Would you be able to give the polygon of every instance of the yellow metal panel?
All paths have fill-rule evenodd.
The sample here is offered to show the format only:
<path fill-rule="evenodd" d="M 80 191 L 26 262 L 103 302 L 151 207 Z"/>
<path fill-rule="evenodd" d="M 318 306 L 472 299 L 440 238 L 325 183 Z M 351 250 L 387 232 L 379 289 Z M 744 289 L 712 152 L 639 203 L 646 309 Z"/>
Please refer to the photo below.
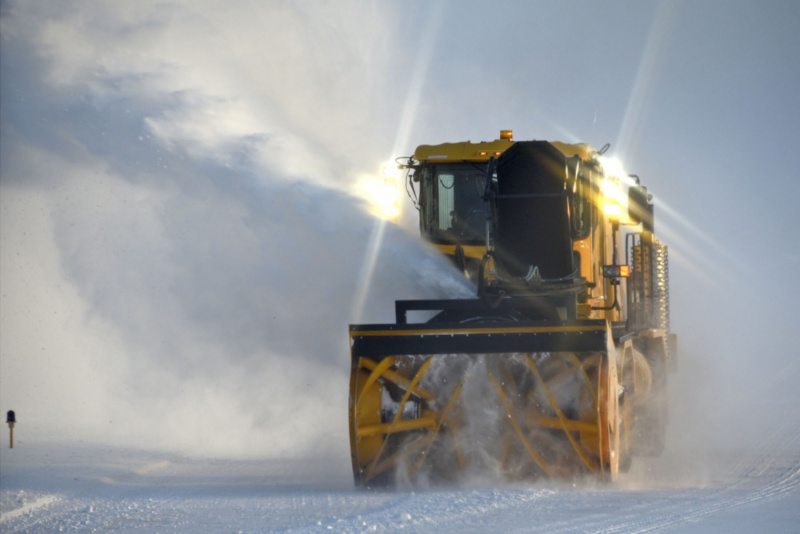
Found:
<path fill-rule="evenodd" d="M 413 159 L 420 162 L 441 163 L 439 162 L 484 161 L 488 161 L 490 157 L 495 156 L 503 152 L 512 146 L 513 142 L 508 140 L 496 140 L 494 141 L 474 143 L 469 141 L 456 143 L 447 143 L 436 145 L 422 145 L 417 148 L 414 154 Z"/>
<path fill-rule="evenodd" d="M 434 163 L 441 162 L 486 161 L 492 156 L 496 157 L 512 146 L 514 141 L 503 139 L 493 141 L 473 143 L 469 141 L 453 143 L 446 143 L 435 145 L 419 145 L 414 154 L 413 159 L 417 161 Z M 566 156 L 579 156 L 582 160 L 589 161 L 595 156 L 596 150 L 589 145 L 584 143 L 572 144 L 555 141 L 552 145 Z"/>

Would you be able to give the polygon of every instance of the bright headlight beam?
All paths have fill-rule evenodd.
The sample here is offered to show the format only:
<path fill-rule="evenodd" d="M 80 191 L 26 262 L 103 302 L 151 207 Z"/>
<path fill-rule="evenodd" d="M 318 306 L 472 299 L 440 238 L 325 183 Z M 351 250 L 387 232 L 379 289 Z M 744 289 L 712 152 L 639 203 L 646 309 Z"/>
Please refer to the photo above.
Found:
<path fill-rule="evenodd" d="M 401 148 L 407 145 L 420 100 L 425 79 L 433 52 L 435 42 L 445 9 L 445 2 L 434 2 L 431 11 L 431 16 L 425 21 L 421 35 L 418 40 L 419 46 L 414 68 L 395 140 L 393 153 L 398 154 Z M 357 323 L 363 312 L 374 271 L 377 256 L 379 252 L 387 219 L 381 218 L 374 229 L 362 263 L 359 289 L 354 299 L 351 315 Z M 399 197 L 398 200 L 398 211 L 397 218 L 399 218 Z"/>
<path fill-rule="evenodd" d="M 369 202 L 370 212 L 374 215 L 384 219 L 395 219 L 399 217 L 401 196 L 395 179 L 392 177 L 382 179 L 373 176 L 365 178 L 360 184 L 359 187 L 360 196 Z"/>
<path fill-rule="evenodd" d="M 394 162 L 387 162 L 383 167 L 383 174 L 384 178 L 393 178 L 397 175 L 398 165 Z"/>

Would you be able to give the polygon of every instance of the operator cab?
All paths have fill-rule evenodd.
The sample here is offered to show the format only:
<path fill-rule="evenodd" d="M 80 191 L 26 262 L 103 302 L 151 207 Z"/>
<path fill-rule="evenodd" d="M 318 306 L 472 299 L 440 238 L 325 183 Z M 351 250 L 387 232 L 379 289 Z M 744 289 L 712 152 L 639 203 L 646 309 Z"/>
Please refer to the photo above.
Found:
<path fill-rule="evenodd" d="M 423 235 L 433 243 L 452 245 L 481 245 L 485 243 L 487 220 L 490 214 L 488 205 L 482 198 L 486 184 L 486 164 L 467 162 L 459 163 L 428 164 L 420 167 L 417 172 L 421 184 L 420 199 L 420 228 Z"/>

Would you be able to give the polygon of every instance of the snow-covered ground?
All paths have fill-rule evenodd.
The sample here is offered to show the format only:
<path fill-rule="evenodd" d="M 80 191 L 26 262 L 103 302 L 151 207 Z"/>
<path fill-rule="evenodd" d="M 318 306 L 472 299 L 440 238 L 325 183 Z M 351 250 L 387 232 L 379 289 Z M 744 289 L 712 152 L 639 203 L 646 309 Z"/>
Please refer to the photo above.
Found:
<path fill-rule="evenodd" d="M 353 488 L 347 463 L 340 458 L 270 460 L 266 459 L 233 460 L 186 457 L 172 454 L 77 443 L 21 443 L 0 453 L 2 479 L 0 531 L 5 533 L 94 532 L 411 532 L 787 532 L 797 532 L 800 521 L 800 451 L 755 448 L 748 451 L 728 452 L 712 458 L 666 458 L 639 464 L 615 485 L 587 484 L 576 486 L 559 483 L 509 487 L 440 488 L 427 490 L 361 491 Z"/>

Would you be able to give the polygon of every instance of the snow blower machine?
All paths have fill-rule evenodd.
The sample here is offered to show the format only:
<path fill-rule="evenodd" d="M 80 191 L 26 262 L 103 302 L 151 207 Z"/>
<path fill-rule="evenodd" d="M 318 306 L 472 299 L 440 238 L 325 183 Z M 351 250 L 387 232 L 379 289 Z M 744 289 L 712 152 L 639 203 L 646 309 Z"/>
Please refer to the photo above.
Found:
<path fill-rule="evenodd" d="M 636 176 L 623 173 L 619 164 L 587 145 L 540 141 L 514 141 L 510 131 L 502 131 L 500 140 L 419 146 L 412 157 L 398 159 L 418 209 L 421 235 L 449 257 L 477 286 L 476 298 L 445 300 L 400 300 L 395 303 L 396 323 L 350 325 L 351 365 L 349 412 L 352 465 L 356 485 L 371 487 L 408 484 L 456 483 L 468 479 L 530 480 L 545 477 L 573 479 L 587 476 L 613 480 L 629 466 L 633 455 L 659 455 L 665 441 L 667 375 L 676 365 L 676 338 L 669 330 L 667 247 L 655 239 L 653 200 Z"/>

